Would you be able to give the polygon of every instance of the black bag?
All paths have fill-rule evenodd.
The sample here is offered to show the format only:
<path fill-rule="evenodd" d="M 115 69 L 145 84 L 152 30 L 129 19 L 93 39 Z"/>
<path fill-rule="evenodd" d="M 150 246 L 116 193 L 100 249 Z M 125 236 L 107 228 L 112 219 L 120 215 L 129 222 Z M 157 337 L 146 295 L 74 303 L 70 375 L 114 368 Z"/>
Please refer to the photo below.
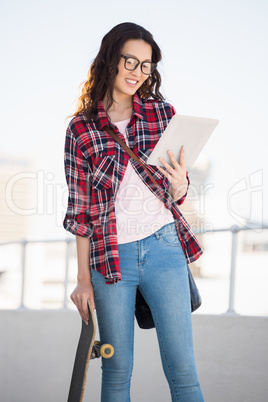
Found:
<path fill-rule="evenodd" d="M 139 327 L 143 329 L 150 329 L 155 327 L 151 311 L 148 305 L 140 292 L 137 288 L 136 299 L 135 314 Z M 191 311 L 193 312 L 201 306 L 202 300 L 195 282 L 191 272 L 188 265 L 187 266 L 189 283 L 191 300 Z"/>

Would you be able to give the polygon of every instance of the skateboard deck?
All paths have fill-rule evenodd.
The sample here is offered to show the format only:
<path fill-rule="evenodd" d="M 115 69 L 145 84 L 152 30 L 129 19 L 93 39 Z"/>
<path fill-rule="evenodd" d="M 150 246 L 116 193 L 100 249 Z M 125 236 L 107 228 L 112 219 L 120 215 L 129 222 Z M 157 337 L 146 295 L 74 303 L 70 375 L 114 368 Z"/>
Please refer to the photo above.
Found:
<path fill-rule="evenodd" d="M 112 346 L 108 344 L 101 345 L 100 342 L 95 342 L 96 330 L 96 322 L 95 317 L 90 303 L 88 300 L 89 316 L 89 321 L 87 326 L 82 319 L 82 326 L 79 340 L 76 353 L 73 370 L 69 392 L 68 398 L 68 402 L 82 402 L 83 400 L 84 392 L 86 384 L 86 379 L 90 360 L 101 356 L 105 358 L 110 358 L 114 354 L 114 350 Z"/>

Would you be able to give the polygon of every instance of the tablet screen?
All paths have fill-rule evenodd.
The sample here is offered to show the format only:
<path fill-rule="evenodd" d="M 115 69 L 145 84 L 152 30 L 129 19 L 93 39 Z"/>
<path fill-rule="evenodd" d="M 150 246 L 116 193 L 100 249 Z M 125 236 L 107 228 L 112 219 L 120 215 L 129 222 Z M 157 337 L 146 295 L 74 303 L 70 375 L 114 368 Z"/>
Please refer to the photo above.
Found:
<path fill-rule="evenodd" d="M 147 161 L 147 164 L 163 166 L 159 160 L 159 156 L 172 166 L 172 163 L 167 152 L 170 149 L 179 163 L 180 149 L 184 145 L 185 149 L 185 154 L 186 168 L 189 168 L 193 166 L 197 158 L 220 120 L 214 119 L 190 116 L 186 116 L 175 114 L 166 128 L 149 157 Z"/>

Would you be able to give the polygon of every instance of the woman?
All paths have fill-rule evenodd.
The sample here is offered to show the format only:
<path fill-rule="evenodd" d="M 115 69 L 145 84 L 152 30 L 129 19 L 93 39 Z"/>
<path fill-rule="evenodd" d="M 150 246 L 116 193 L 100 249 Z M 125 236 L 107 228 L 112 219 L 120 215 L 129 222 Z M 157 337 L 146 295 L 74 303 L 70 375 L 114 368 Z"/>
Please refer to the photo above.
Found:
<path fill-rule="evenodd" d="M 184 152 L 182 148 L 179 164 L 170 152 L 173 167 L 161 159 L 164 168 L 147 165 L 158 185 L 158 190 L 141 165 L 129 157 L 125 150 L 103 129 L 107 124 L 145 162 L 175 112 L 174 108 L 164 101 L 160 91 L 161 78 L 156 65 L 161 59 L 161 52 L 150 33 L 140 26 L 133 23 L 123 23 L 116 26 L 103 38 L 99 52 L 90 68 L 88 79 L 84 84 L 77 110 L 67 129 L 65 148 L 65 172 L 69 190 L 68 207 L 64 222 L 65 229 L 76 235 L 78 270 L 77 285 L 71 296 L 83 320 L 88 323 L 87 299 L 96 308 L 101 342 L 113 344 L 115 351 L 114 357 L 102 361 L 102 402 L 125 402 L 130 400 L 130 384 L 133 361 L 134 317 L 136 292 L 138 288 L 150 307 L 156 327 L 164 372 L 170 387 L 172 401 L 203 401 L 196 370 L 193 348 L 190 301 L 187 270 L 187 264 L 197 259 L 203 252 L 178 207 L 185 199 L 189 182 L 184 161 Z"/>

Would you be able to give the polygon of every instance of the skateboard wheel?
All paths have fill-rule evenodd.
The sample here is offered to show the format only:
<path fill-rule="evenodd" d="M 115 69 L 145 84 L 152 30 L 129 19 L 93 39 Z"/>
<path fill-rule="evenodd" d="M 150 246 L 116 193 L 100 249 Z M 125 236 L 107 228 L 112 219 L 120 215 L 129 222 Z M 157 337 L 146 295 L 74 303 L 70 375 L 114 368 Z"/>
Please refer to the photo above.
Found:
<path fill-rule="evenodd" d="M 114 349 L 112 345 L 108 344 L 103 344 L 100 349 L 100 353 L 102 357 L 107 358 L 111 358 L 114 354 Z"/>

